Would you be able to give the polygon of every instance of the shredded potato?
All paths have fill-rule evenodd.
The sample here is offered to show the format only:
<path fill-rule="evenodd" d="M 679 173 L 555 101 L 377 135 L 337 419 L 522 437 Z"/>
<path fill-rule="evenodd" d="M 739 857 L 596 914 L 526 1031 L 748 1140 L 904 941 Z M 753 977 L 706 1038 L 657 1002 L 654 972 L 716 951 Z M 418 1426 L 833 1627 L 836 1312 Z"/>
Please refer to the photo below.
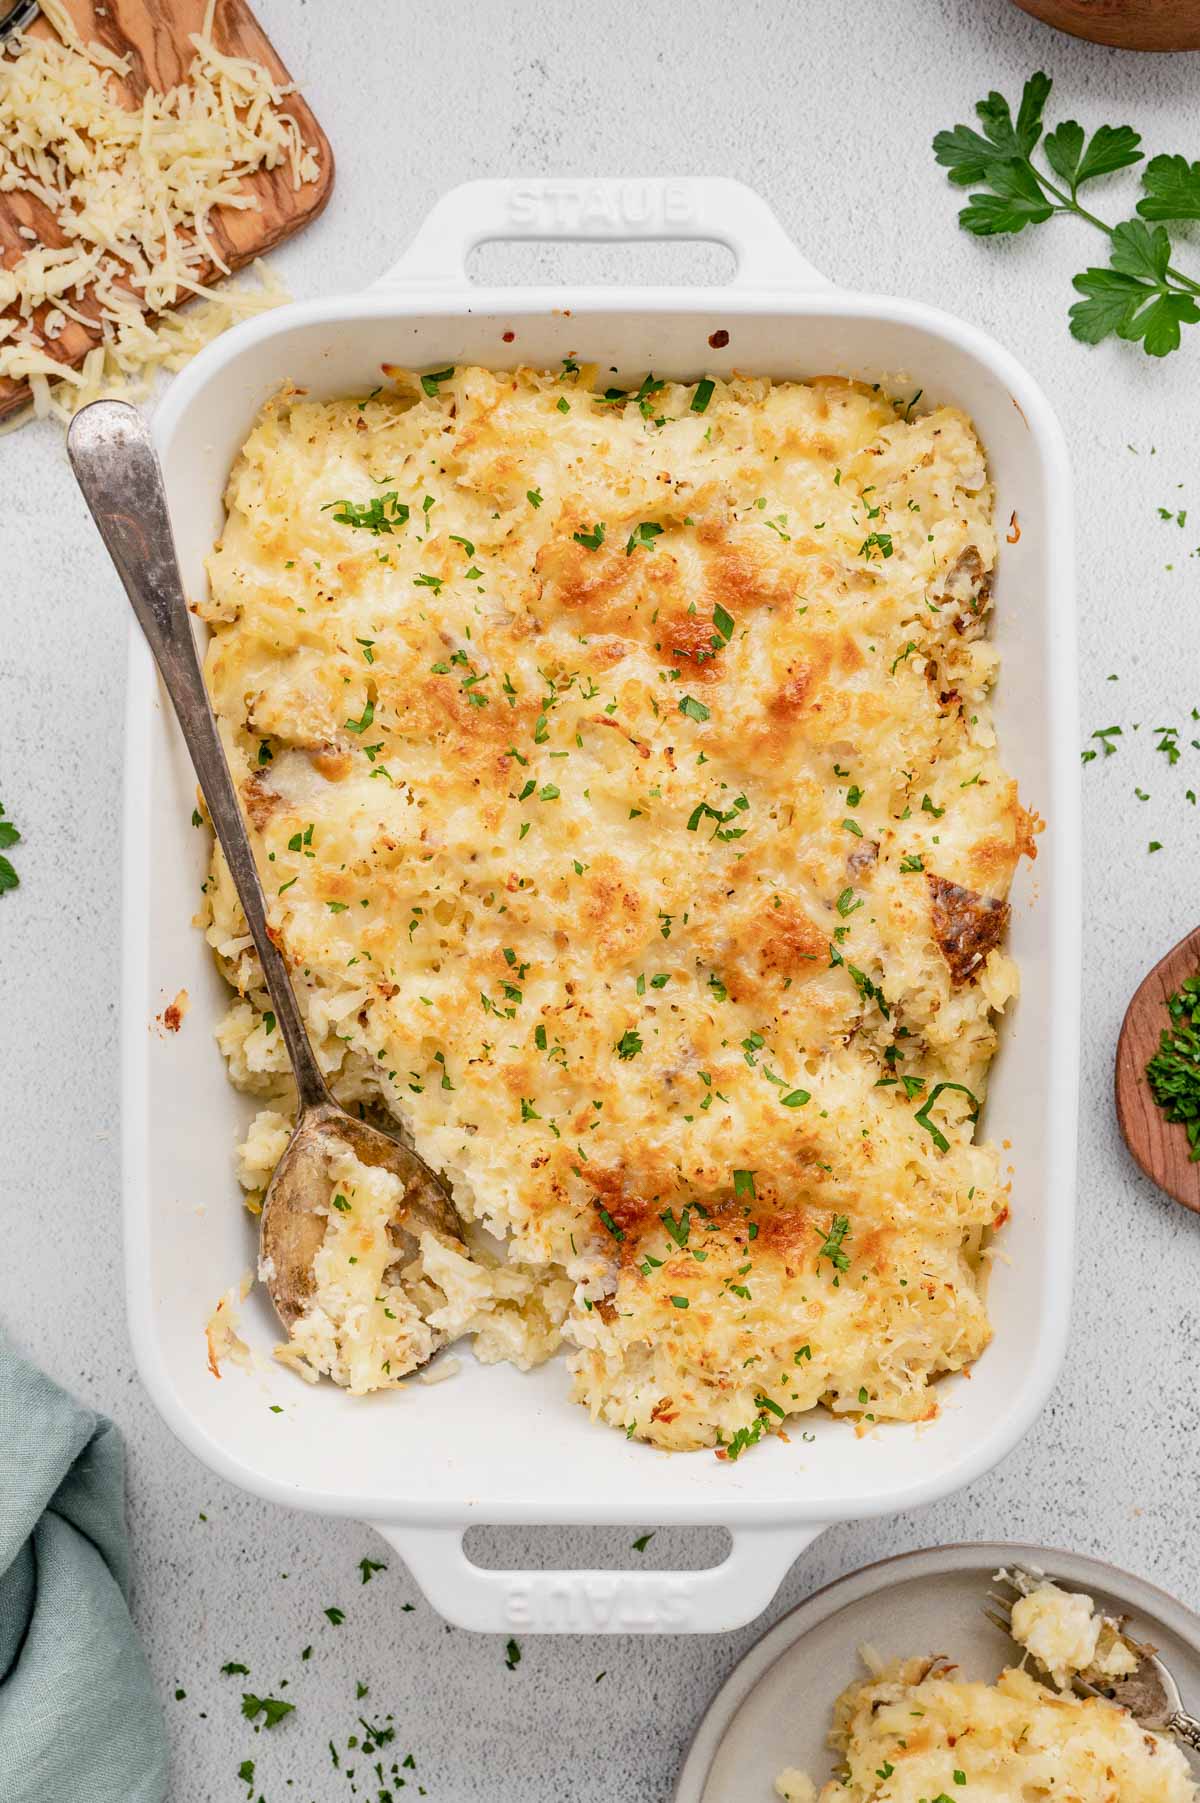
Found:
<path fill-rule="evenodd" d="M 286 392 L 268 406 L 232 471 L 226 531 L 210 562 L 208 682 L 311 1035 L 339 1097 L 384 1109 L 449 1179 L 462 1217 L 500 1237 L 514 1263 L 565 1289 L 575 1398 L 609 1424 L 668 1449 L 715 1447 L 724 1459 L 819 1403 L 858 1426 L 935 1414 L 931 1380 L 971 1362 L 989 1341 L 979 1251 L 1008 1206 L 995 1148 L 974 1138 L 1000 1013 L 1018 985 L 1002 943 L 1014 866 L 1033 851 L 1032 824 L 997 756 L 988 700 L 997 660 L 986 634 L 995 541 L 985 460 L 968 419 L 948 407 L 915 418 L 881 392 L 840 380 L 644 384 L 640 396 L 602 397 L 574 364 L 560 374 L 462 368 L 331 403 Z M 288 1062 L 220 852 L 209 885 L 209 938 L 238 997 L 219 1035 L 234 1082 L 285 1106 Z M 251 1200 L 267 1176 L 277 1132 L 244 1159 Z"/>
<path fill-rule="evenodd" d="M 245 180 L 259 171 L 286 167 L 295 188 L 315 180 L 318 160 L 280 104 L 293 89 L 276 83 L 260 63 L 220 53 L 212 39 L 212 0 L 201 31 L 189 39 L 195 53 L 185 81 L 165 94 L 149 88 L 135 107 L 120 89 L 130 64 L 98 43 L 81 40 L 61 0 L 43 0 L 42 10 L 58 37 L 19 33 L 0 53 L 0 191 L 26 195 L 51 211 L 60 243 L 42 243 L 29 227 L 30 246 L 10 268 L 0 268 L 0 377 L 29 382 L 36 414 L 67 418 L 76 408 L 104 394 L 142 395 L 157 368 L 176 369 L 233 321 L 280 303 L 286 292 L 258 263 L 259 287 L 214 290 L 201 279 L 208 267 L 229 273 L 209 229 L 214 210 L 257 206 Z M 69 319 L 95 331 L 99 311 L 100 339 L 76 370 L 51 353 Z M 195 295 L 203 304 L 182 308 Z"/>

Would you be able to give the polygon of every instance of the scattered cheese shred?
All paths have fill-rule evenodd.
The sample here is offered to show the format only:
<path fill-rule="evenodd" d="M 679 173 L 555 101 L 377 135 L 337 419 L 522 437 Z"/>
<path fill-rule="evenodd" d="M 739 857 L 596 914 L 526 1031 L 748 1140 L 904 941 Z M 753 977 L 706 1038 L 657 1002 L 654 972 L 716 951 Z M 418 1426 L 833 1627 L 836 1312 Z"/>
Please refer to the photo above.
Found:
<path fill-rule="evenodd" d="M 43 0 L 42 10 L 58 39 L 18 34 L 0 55 L 0 193 L 22 193 L 53 215 L 57 244 L 35 240 L 11 268 L 0 268 L 0 377 L 29 382 L 35 415 L 67 419 L 77 408 L 103 394 L 143 395 L 158 368 L 176 369 L 235 320 L 279 304 L 287 294 L 258 262 L 259 288 L 215 291 L 202 279 L 210 269 L 230 273 L 210 230 L 215 208 L 253 209 L 260 203 L 245 182 L 260 171 L 285 167 L 296 190 L 316 179 L 319 161 L 293 118 L 279 108 L 293 87 L 277 83 L 260 63 L 220 52 L 211 38 L 215 0 L 210 0 L 201 31 L 189 37 L 195 54 L 185 82 L 163 94 L 149 89 L 138 106 L 130 105 L 119 84 L 130 72 L 129 60 L 79 36 L 62 0 Z M 76 370 L 48 353 L 70 321 L 102 334 Z M 183 313 L 176 309 L 195 296 L 204 303 Z"/>

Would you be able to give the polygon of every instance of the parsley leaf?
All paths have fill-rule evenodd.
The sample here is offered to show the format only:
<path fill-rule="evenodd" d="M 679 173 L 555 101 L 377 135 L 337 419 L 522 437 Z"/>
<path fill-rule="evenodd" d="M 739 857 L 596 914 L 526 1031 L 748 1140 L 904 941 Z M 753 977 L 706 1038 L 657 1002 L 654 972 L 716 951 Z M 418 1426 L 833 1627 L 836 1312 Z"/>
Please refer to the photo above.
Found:
<path fill-rule="evenodd" d="M 635 527 L 626 544 L 626 555 L 630 556 L 637 547 L 649 548 L 652 544 L 654 539 L 662 534 L 663 528 L 660 524 L 650 521 L 642 521 Z"/>
<path fill-rule="evenodd" d="M 818 1265 L 822 1258 L 828 1259 L 838 1272 L 843 1272 L 849 1269 L 850 1259 L 844 1248 L 844 1243 L 849 1234 L 850 1224 L 849 1219 L 846 1215 L 834 1214 L 823 1243 L 817 1254 Z"/>
<path fill-rule="evenodd" d="M 1141 175 L 1146 196 L 1138 203 L 1137 210 L 1144 219 L 1200 219 L 1200 161 L 1190 163 L 1181 155 L 1160 155 L 1151 159 Z"/>
<path fill-rule="evenodd" d="M 914 1118 L 930 1135 L 939 1151 L 945 1153 L 950 1149 L 950 1142 L 933 1121 L 929 1112 L 941 1094 L 946 1091 L 958 1091 L 967 1096 L 973 1106 L 973 1110 L 966 1119 L 972 1123 L 977 1120 L 980 1110 L 980 1102 L 964 1084 L 942 1081 L 935 1085 Z"/>
<path fill-rule="evenodd" d="M 272 1697 L 259 1697 L 250 1692 L 242 1695 L 241 1712 L 246 1719 L 253 1721 L 260 1714 L 264 1716 L 263 1726 L 270 1730 L 294 1710 L 294 1704 Z"/>
<path fill-rule="evenodd" d="M 0 853 L 14 847 L 21 839 L 21 834 L 12 822 L 6 818 L 4 806 L 0 803 Z M 0 855 L 0 894 L 15 889 L 19 884 L 20 879 L 12 863 L 7 857 Z"/>

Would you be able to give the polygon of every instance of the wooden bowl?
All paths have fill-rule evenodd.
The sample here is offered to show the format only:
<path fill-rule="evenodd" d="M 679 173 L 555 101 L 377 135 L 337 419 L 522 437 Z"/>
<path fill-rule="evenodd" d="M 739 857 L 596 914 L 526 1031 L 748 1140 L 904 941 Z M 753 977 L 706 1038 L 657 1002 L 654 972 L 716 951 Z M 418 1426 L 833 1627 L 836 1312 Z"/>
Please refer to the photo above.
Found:
<path fill-rule="evenodd" d="M 1015 0 L 1026 13 L 1055 28 L 1080 38 L 1123 49 L 1158 52 L 1200 49 L 1200 0 Z"/>

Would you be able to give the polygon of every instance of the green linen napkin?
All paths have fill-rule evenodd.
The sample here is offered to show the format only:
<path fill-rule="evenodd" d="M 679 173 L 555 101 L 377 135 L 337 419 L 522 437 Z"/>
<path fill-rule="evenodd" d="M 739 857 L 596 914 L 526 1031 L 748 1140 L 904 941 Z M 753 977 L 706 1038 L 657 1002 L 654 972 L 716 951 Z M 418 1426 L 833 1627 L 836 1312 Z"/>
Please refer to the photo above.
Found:
<path fill-rule="evenodd" d="M 0 1330 L 0 1798 L 14 1803 L 163 1803 L 167 1777 L 166 1737 L 161 1711 L 127 1604 L 128 1552 L 123 1514 L 124 1479 L 122 1446 L 113 1423 L 75 1403 L 64 1391 L 17 1354 Z"/>

